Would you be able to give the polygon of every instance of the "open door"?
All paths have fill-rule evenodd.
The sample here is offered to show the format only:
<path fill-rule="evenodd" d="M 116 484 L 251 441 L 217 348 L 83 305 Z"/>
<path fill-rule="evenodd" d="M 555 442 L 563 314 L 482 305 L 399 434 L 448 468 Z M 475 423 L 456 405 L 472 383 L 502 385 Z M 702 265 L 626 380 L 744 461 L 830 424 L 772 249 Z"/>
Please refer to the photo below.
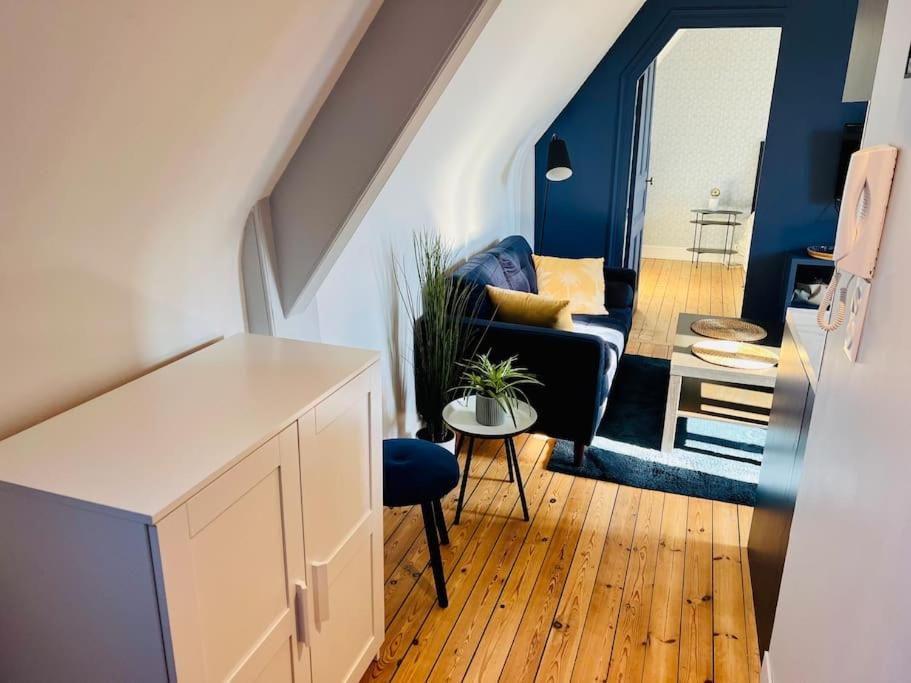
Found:
<path fill-rule="evenodd" d="M 656 65 L 653 61 L 638 80 L 637 89 L 635 123 L 632 150 L 632 170 L 630 182 L 630 193 L 628 205 L 626 249 L 624 265 L 638 272 L 640 265 L 648 188 L 654 180 L 649 176 L 651 129 L 655 81 Z"/>

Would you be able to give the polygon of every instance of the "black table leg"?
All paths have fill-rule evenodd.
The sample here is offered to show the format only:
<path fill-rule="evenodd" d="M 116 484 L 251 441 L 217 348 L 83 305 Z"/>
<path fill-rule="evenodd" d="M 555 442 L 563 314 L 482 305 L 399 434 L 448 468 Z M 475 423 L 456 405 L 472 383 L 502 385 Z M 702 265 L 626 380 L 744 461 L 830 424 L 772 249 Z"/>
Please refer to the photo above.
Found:
<path fill-rule="evenodd" d="M 441 503 L 439 499 L 432 500 L 432 502 L 434 517 L 441 545 L 448 545 L 449 541 L 445 518 L 443 514 Z"/>
<path fill-rule="evenodd" d="M 458 433 L 454 452 L 457 458 L 461 450 L 463 445 L 464 439 L 464 434 Z"/>
<path fill-rule="evenodd" d="M 691 258 L 691 265 L 695 263 L 697 258 L 696 254 L 697 244 L 696 236 L 697 234 L 698 224 L 694 222 L 693 229 L 693 244 Z M 702 215 L 697 213 L 696 216 L 697 222 Z"/>
<path fill-rule="evenodd" d="M 506 453 L 508 469 L 508 482 L 514 482 L 513 465 L 512 459 L 509 448 L 508 440 L 504 440 L 504 446 Z"/>
<path fill-rule="evenodd" d="M 518 486 L 519 493 L 525 521 L 529 521 L 529 516 L 522 478 L 517 455 L 515 448 L 514 443 L 512 438 L 507 438 L 507 448 L 511 456 L 515 473 L 515 480 Z"/>
<path fill-rule="evenodd" d="M 456 512 L 454 520 L 454 524 L 460 524 L 461 511 L 462 511 L 472 455 L 474 443 L 474 437 L 469 437 L 468 446 L 459 497 L 458 499 Z"/>
<path fill-rule="evenodd" d="M 445 582 L 445 577 L 439 545 L 438 533 L 435 520 L 434 507 L 430 501 L 421 504 L 426 536 L 429 552 L 430 562 L 436 587 L 438 600 L 440 607 L 444 608 L 448 606 L 448 599 Z"/>

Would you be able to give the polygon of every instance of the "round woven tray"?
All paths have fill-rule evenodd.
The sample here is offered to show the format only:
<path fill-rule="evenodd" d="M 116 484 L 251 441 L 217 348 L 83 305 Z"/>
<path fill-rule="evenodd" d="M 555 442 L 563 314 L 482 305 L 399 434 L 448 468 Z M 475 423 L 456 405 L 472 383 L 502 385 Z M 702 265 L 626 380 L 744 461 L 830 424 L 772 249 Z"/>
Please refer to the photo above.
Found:
<path fill-rule="evenodd" d="M 692 345 L 691 350 L 694 355 L 705 361 L 713 364 L 737 369 L 756 370 L 768 369 L 778 364 L 778 355 L 772 350 L 766 347 L 734 341 L 716 340 L 707 340 L 698 342 Z"/>
<path fill-rule="evenodd" d="M 750 342 L 762 340 L 767 336 L 766 330 L 759 326 L 739 319 L 713 318 L 704 318 L 691 323 L 691 330 L 697 334 L 714 339 L 733 341 Z"/>

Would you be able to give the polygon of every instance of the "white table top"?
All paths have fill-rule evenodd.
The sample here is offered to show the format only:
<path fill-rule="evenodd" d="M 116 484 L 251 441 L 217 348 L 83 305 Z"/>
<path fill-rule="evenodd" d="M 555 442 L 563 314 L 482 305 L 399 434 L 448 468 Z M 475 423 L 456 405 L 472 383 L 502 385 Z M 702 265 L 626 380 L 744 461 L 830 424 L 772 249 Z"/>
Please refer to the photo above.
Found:
<path fill-rule="evenodd" d="M 444 421 L 454 430 L 463 434 L 484 438 L 504 438 L 522 433 L 529 430 L 537 420 L 537 414 L 534 408 L 525 402 L 519 401 L 514 410 L 515 420 L 507 413 L 504 422 L 497 426 L 488 426 L 479 424 L 475 417 L 475 395 L 451 401 L 444 409 L 442 415 Z"/>
<path fill-rule="evenodd" d="M 706 317 L 722 317 L 690 314 L 679 314 L 678 322 L 671 362 L 671 375 L 734 383 L 749 386 L 774 387 L 777 374 L 777 366 L 760 370 L 748 370 L 726 367 L 710 363 L 699 358 L 692 353 L 691 346 L 698 341 L 704 341 L 708 338 L 695 333 L 689 328 L 693 321 Z"/>
<path fill-rule="evenodd" d="M 197 352 L 0 442 L 0 486 L 12 485 L 69 499 L 74 504 L 95 508 L 148 523 L 155 522 L 212 479 L 287 426 L 338 387 L 377 361 L 377 352 L 253 335 L 238 335 Z"/>

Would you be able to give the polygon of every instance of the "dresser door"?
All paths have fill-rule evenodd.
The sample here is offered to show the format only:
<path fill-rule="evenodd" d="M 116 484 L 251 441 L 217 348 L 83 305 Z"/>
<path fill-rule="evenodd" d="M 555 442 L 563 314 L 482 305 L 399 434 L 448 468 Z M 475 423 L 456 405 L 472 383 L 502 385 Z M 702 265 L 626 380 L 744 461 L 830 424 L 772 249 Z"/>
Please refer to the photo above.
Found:
<path fill-rule="evenodd" d="M 306 553 L 312 590 L 312 669 L 315 682 L 357 681 L 377 651 L 383 637 L 381 496 L 381 452 L 378 374 L 375 366 L 344 386 L 299 420 L 301 469 Z"/>
<path fill-rule="evenodd" d="M 308 588 L 303 546 L 297 428 L 294 424 L 219 477 L 167 517 L 154 530 L 158 539 L 174 672 L 179 681 L 258 681 L 277 683 L 310 681 L 310 657 L 306 619 L 303 610 Z"/>

